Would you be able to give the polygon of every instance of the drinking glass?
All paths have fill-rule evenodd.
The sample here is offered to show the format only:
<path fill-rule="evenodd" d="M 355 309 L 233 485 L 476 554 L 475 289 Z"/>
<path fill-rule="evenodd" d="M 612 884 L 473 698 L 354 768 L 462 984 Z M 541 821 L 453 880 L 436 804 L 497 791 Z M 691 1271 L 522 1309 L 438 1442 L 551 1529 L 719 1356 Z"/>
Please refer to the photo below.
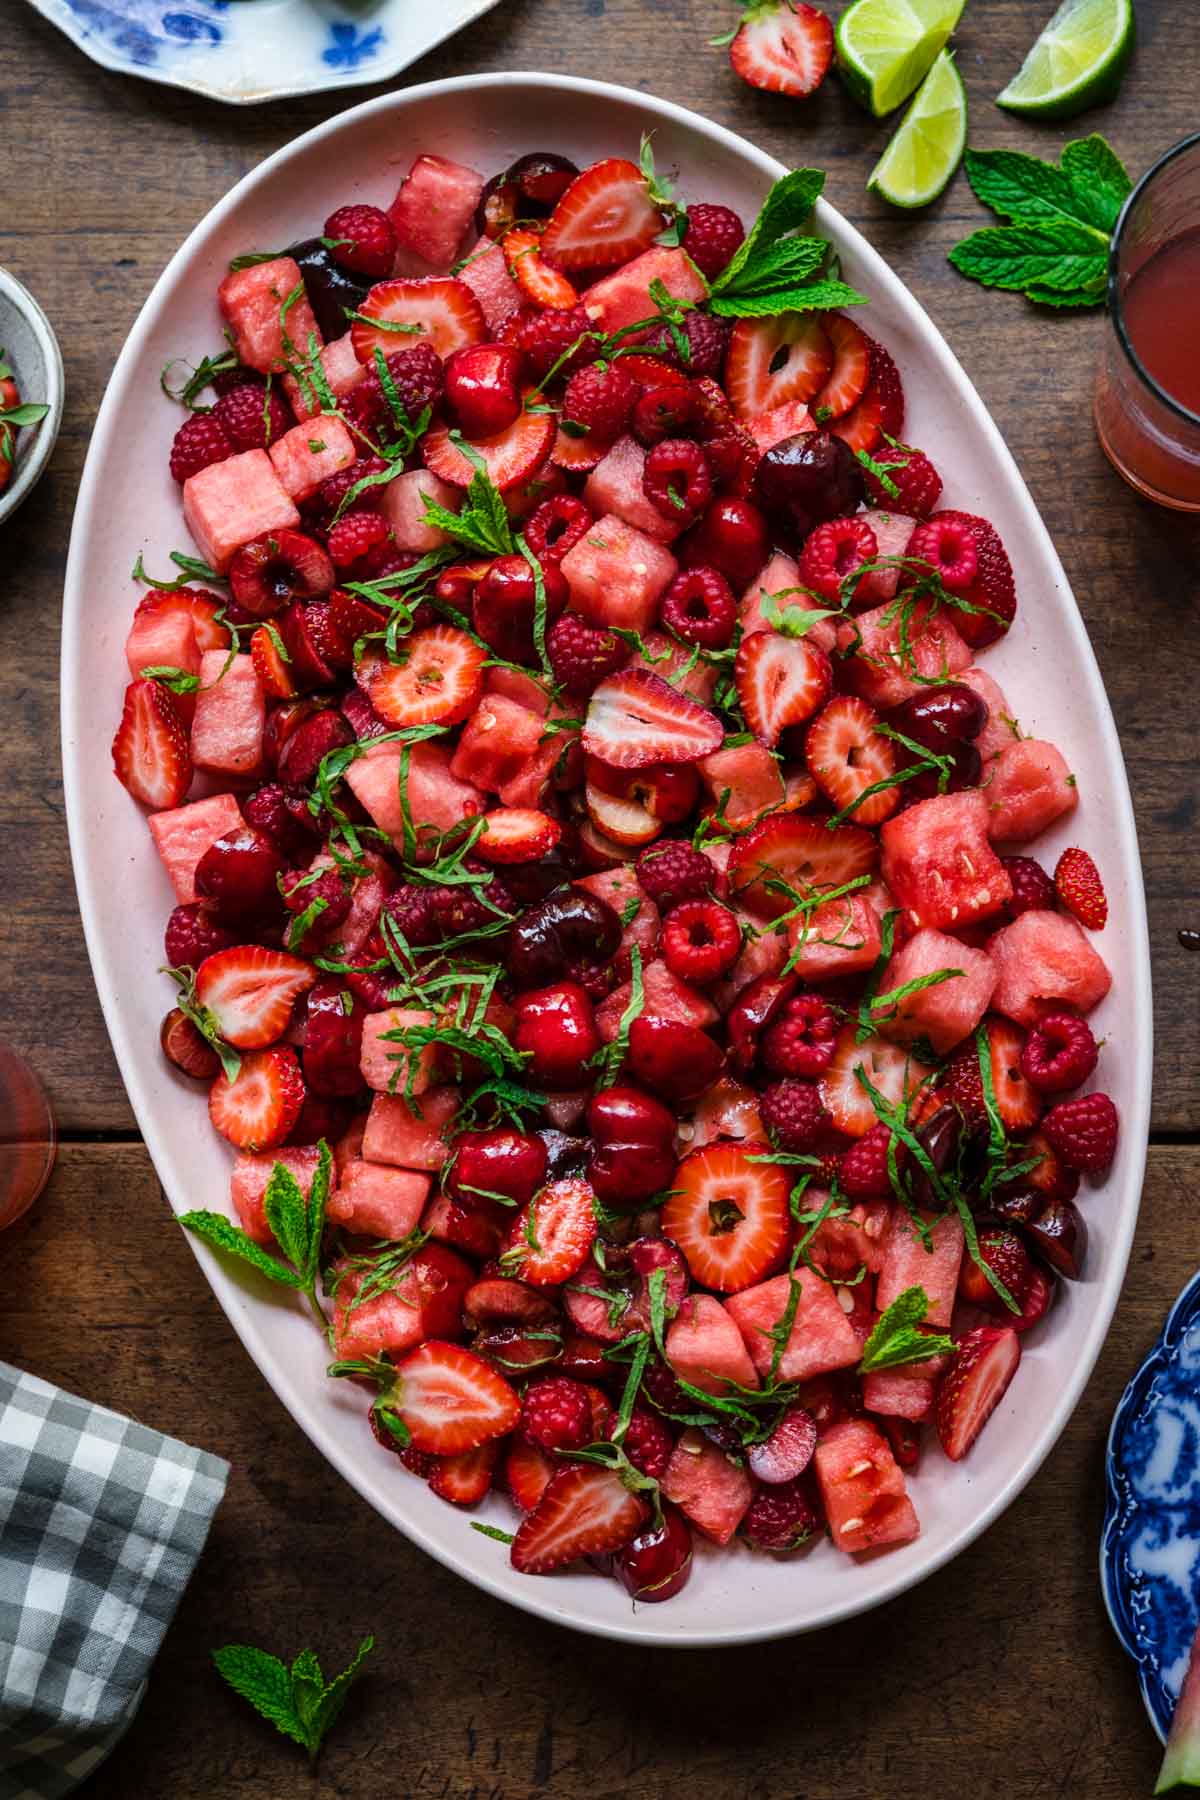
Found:
<path fill-rule="evenodd" d="M 1184 511 L 1200 511 L 1200 131 L 1166 151 L 1128 196 L 1113 233 L 1109 264 L 1108 317 L 1095 397 L 1095 420 L 1102 448 L 1116 469 L 1138 492 L 1156 503 Z"/>
<path fill-rule="evenodd" d="M 29 1064 L 4 1042 L 0 1040 L 0 1230 L 15 1223 L 26 1212 L 44 1188 L 55 1160 L 57 1138 L 54 1120 L 44 1090 Z"/>

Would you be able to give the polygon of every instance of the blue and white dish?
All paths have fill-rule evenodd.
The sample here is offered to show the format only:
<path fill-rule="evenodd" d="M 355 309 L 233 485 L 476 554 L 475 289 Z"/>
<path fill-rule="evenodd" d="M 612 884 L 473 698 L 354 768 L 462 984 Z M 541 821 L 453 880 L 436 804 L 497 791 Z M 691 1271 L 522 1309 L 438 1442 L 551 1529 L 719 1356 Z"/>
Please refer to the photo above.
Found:
<path fill-rule="evenodd" d="M 92 59 L 107 68 L 239 105 L 389 79 L 497 4 L 499 0 L 29 0 L 37 11 L 67 34 Z"/>
<path fill-rule="evenodd" d="M 1114 1414 L 1106 1455 L 1107 1504 L 1100 1558 L 1102 1594 L 1117 1636 L 1136 1664 L 1144 1702 L 1154 1727 L 1165 1741 L 1200 1618 L 1200 1271 L 1183 1290 L 1171 1309 L 1159 1340 L 1128 1385 Z"/>

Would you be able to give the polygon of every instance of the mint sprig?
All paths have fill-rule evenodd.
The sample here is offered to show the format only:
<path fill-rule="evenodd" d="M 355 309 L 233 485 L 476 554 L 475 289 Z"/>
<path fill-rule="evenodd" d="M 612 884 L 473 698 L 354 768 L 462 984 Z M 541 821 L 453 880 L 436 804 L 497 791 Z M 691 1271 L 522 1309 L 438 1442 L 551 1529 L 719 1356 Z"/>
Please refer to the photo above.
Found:
<path fill-rule="evenodd" d="M 745 241 L 711 284 L 711 311 L 725 317 L 764 316 L 866 303 L 866 297 L 841 281 L 829 266 L 830 244 L 822 236 L 797 234 L 809 218 L 825 182 L 823 171 L 800 168 L 779 179 L 772 187 Z"/>
<path fill-rule="evenodd" d="M 223 1214 L 204 1210 L 191 1211 L 179 1217 L 179 1224 L 215 1249 L 248 1263 L 272 1281 L 306 1294 L 324 1332 L 327 1323 L 316 1290 L 333 1161 L 327 1142 L 320 1140 L 318 1163 L 307 1202 L 292 1172 L 283 1164 L 276 1161 L 265 1190 L 263 1206 L 267 1222 L 286 1263 L 270 1253 Z"/>
<path fill-rule="evenodd" d="M 374 1637 L 364 1637 L 349 1665 L 327 1684 L 314 1650 L 302 1650 L 288 1668 L 278 1657 L 251 1645 L 229 1645 L 213 1651 L 213 1661 L 222 1678 L 264 1718 L 316 1758 L 324 1738 L 340 1714 L 349 1691 L 374 1647 Z"/>
<path fill-rule="evenodd" d="M 928 1295 L 922 1286 L 912 1286 L 901 1293 L 878 1318 L 866 1343 L 859 1367 L 861 1373 L 870 1373 L 921 1362 L 938 1355 L 949 1354 L 955 1347 L 950 1337 L 919 1330 L 928 1313 Z"/>
<path fill-rule="evenodd" d="M 462 508 L 457 514 L 439 505 L 427 495 L 422 495 L 425 505 L 425 522 L 438 528 L 460 545 L 481 555 L 492 557 L 516 552 L 516 545 L 510 520 L 501 495 L 489 476 L 484 460 L 459 430 L 452 430 L 449 437 L 474 469 Z"/>

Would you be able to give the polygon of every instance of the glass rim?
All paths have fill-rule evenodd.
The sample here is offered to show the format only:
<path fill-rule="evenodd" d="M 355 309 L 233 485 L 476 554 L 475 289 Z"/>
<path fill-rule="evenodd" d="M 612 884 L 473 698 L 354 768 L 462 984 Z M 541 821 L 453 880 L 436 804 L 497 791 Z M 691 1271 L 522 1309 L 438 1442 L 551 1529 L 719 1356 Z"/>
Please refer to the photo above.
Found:
<path fill-rule="evenodd" d="M 1146 367 L 1130 340 L 1126 327 L 1118 281 L 1118 262 L 1126 225 L 1134 206 L 1148 187 L 1176 158 L 1190 150 L 1200 148 L 1200 130 L 1182 139 L 1162 154 L 1144 173 L 1132 189 L 1124 202 L 1113 230 L 1110 244 L 1107 289 L 1109 311 L 1118 340 L 1128 360 L 1143 383 L 1157 399 L 1175 415 L 1191 425 L 1200 428 L 1200 415 L 1168 393 Z"/>

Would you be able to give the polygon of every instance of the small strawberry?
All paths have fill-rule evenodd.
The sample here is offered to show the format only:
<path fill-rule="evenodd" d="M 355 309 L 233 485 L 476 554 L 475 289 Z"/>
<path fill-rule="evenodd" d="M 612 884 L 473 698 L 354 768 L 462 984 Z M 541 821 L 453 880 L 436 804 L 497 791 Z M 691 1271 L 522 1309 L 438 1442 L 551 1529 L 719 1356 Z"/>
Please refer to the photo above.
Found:
<path fill-rule="evenodd" d="M 477 1505 L 490 1490 L 500 1449 L 499 1440 L 493 1438 L 474 1448 L 436 1459 L 428 1477 L 430 1487 L 439 1497 L 457 1505 L 467 1507 Z"/>
<path fill-rule="evenodd" d="M 964 1258 L 959 1279 L 959 1292 L 964 1299 L 975 1305 L 999 1312 L 1007 1312 L 1006 1305 L 979 1264 L 984 1263 L 1005 1287 L 1019 1306 L 1023 1306 L 1034 1271 L 1034 1266 L 1024 1242 L 1015 1231 L 1001 1226 L 981 1229 L 978 1235 L 979 1260 Z"/>
<path fill-rule="evenodd" d="M 959 1342 L 953 1363 L 941 1381 L 936 1403 L 936 1425 L 941 1446 L 950 1460 L 959 1461 L 966 1455 L 1006 1391 L 1020 1361 L 1021 1349 L 1018 1333 L 1010 1327 L 981 1326 L 968 1333 Z"/>
<path fill-rule="evenodd" d="M 832 670 L 827 654 L 805 640 L 788 638 L 774 631 L 760 631 L 742 639 L 734 664 L 734 680 L 746 725 L 755 737 L 769 749 L 775 746 L 786 727 L 802 724 L 816 714 L 828 698 L 832 685 Z"/>
<path fill-rule="evenodd" d="M 785 888 L 779 892 L 780 882 L 807 892 L 822 888 L 837 888 L 875 870 L 878 858 L 878 841 L 869 831 L 850 822 L 831 830 L 822 820 L 776 811 L 735 840 L 727 868 L 731 887 L 756 913 L 775 918 L 788 911 L 792 903 Z"/>
<path fill-rule="evenodd" d="M 375 1405 L 402 1422 L 415 1449 L 441 1456 L 456 1456 L 505 1435 L 517 1425 L 521 1404 L 515 1391 L 490 1363 L 463 1346 L 433 1339 L 420 1344 L 399 1362 L 393 1384 L 382 1391 Z"/>
<path fill-rule="evenodd" d="M 127 686 L 121 720 L 111 746 L 114 766 L 118 778 L 135 799 L 156 810 L 175 808 L 182 803 L 192 782 L 193 766 L 188 740 L 168 690 L 154 679 L 139 678 Z"/>
<path fill-rule="evenodd" d="M 504 1466 L 504 1480 L 512 1499 L 522 1512 L 528 1513 L 534 1511 L 559 1465 L 555 1459 L 518 1431 L 512 1437 Z"/>
<path fill-rule="evenodd" d="M 532 1286 L 558 1286 L 574 1277 L 585 1264 L 597 1231 L 591 1186 L 579 1178 L 570 1178 L 550 1183 L 522 1208 L 509 1232 L 502 1261 L 504 1272 L 516 1274 Z"/>
<path fill-rule="evenodd" d="M 649 671 L 633 670 L 605 679 L 591 696 L 583 732 L 583 746 L 586 752 L 617 768 L 642 768 L 658 763 L 692 763 L 722 747 L 725 732 L 716 716 Z"/>
<path fill-rule="evenodd" d="M 1088 930 L 1101 930 L 1107 922 L 1108 904 L 1101 878 L 1092 857 L 1081 848 L 1071 847 L 1062 853 L 1055 868 L 1054 884 L 1060 903 Z"/>
<path fill-rule="evenodd" d="M 528 301 L 540 307 L 568 311 L 579 303 L 579 294 L 569 279 L 558 269 L 552 266 L 541 253 L 541 238 L 533 231 L 519 228 L 507 232 L 502 247 L 508 271 Z"/>
<path fill-rule="evenodd" d="M 997 1109 L 1006 1129 L 1022 1132 L 1036 1124 L 1041 1115 L 1042 1103 L 1038 1093 L 1025 1077 L 1021 1067 L 1026 1034 L 1011 1021 L 992 1016 L 987 1022 L 991 1074 Z M 983 1125 L 987 1117 L 978 1050 L 973 1036 L 954 1055 L 947 1069 L 941 1093 L 957 1107 L 968 1125 Z"/>
<path fill-rule="evenodd" d="M 240 1151 L 259 1152 L 277 1147 L 288 1137 L 298 1117 L 305 1098 L 305 1086 L 295 1052 L 284 1045 L 243 1054 L 238 1072 L 232 1080 L 223 1073 L 216 1078 L 209 1093 L 209 1113 L 212 1126 Z"/>
<path fill-rule="evenodd" d="M 828 71 L 834 51 L 834 31 L 828 16 L 803 0 L 751 0 L 729 47 L 730 63 L 745 82 L 762 90 L 804 99 L 817 90 Z"/>
<path fill-rule="evenodd" d="M 681 1161 L 661 1215 L 661 1231 L 681 1250 L 696 1281 L 719 1292 L 733 1292 L 749 1286 L 771 1273 L 786 1249 L 789 1229 L 788 1182 L 785 1172 L 769 1162 L 750 1162 L 750 1154 L 766 1154 L 766 1147 L 721 1140 L 690 1153 Z"/>
<path fill-rule="evenodd" d="M 240 1049 L 257 1049 L 275 1043 L 286 1029 L 295 1000 L 316 981 L 316 972 L 308 963 L 284 952 L 255 945 L 240 945 L 209 955 L 197 970 L 195 988 L 196 1002 L 211 1014 L 222 1039 Z"/>
<path fill-rule="evenodd" d="M 646 1518 L 646 1504 L 626 1487 L 617 1473 L 597 1466 L 576 1465 L 559 1470 L 551 1479 L 535 1509 L 521 1522 L 511 1548 L 512 1565 L 523 1573 L 546 1574 L 586 1555 L 604 1554 L 619 1549 L 635 1537 Z"/>
<path fill-rule="evenodd" d="M 562 835 L 562 825 L 546 813 L 533 808 L 499 807 L 485 816 L 484 829 L 475 846 L 478 854 L 487 862 L 497 864 L 512 864 L 538 861 L 556 846 Z"/>
<path fill-rule="evenodd" d="M 297 689 L 291 673 L 291 664 L 277 630 L 264 623 L 253 632 L 250 642 L 250 651 L 255 672 L 265 693 L 272 698 L 285 699 L 296 696 Z"/>
<path fill-rule="evenodd" d="M 555 206 L 541 241 L 544 255 L 567 271 L 616 266 L 647 250 L 665 226 L 665 217 L 651 198 L 645 175 L 636 164 L 621 158 L 607 158 L 590 166 L 574 178 Z"/>
<path fill-rule="evenodd" d="M 459 629 L 449 625 L 438 625 L 412 635 L 404 644 L 404 662 L 378 662 L 366 685 L 367 696 L 376 712 L 395 730 L 431 723 L 451 724 L 467 718 L 483 693 L 483 668 L 488 652 Z"/>

